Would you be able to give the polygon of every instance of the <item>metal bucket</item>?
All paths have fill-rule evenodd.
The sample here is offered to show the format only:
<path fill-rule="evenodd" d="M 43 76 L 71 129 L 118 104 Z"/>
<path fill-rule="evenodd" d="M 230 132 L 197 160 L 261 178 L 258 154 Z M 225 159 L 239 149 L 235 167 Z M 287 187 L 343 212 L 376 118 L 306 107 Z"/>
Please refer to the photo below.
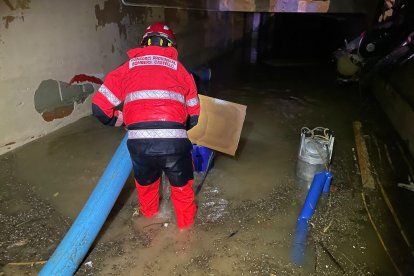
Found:
<path fill-rule="evenodd" d="M 300 179 L 310 184 L 316 173 L 324 170 L 328 170 L 331 161 L 334 139 L 334 135 L 329 129 L 318 127 L 311 130 L 305 126 L 301 131 L 301 141 L 298 156 L 296 175 Z"/>

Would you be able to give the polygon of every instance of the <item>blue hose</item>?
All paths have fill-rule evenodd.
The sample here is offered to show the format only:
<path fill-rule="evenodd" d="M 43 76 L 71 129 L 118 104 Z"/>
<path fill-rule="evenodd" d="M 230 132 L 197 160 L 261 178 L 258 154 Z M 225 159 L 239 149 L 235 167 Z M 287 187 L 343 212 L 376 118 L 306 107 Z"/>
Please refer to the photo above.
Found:
<path fill-rule="evenodd" d="M 294 239 L 292 249 L 292 254 L 291 258 L 292 258 L 294 264 L 298 266 L 302 266 L 304 264 L 306 247 L 307 243 L 307 237 L 309 230 L 309 226 L 307 220 L 303 219 L 298 219 L 297 222 L 296 226 Z"/>
<path fill-rule="evenodd" d="M 329 192 L 330 185 L 332 178 L 332 174 L 328 171 L 321 171 L 315 175 L 311 185 L 308 192 L 305 202 L 298 219 L 304 219 L 309 220 L 314 213 L 320 196 L 322 192 Z"/>
<path fill-rule="evenodd" d="M 332 180 L 332 176 L 331 172 L 327 171 L 322 171 L 315 174 L 312 183 L 310 187 L 303 207 L 297 221 L 295 233 L 292 250 L 292 255 L 291 257 L 295 265 L 302 266 L 304 262 L 305 258 L 306 245 L 307 241 L 307 237 L 309 230 L 308 221 L 314 213 L 320 196 L 322 192 L 327 193 L 329 192 L 330 186 Z"/>
<path fill-rule="evenodd" d="M 128 139 L 126 134 L 100 179 L 85 205 L 75 221 L 51 257 L 38 274 L 42 276 L 57 275 L 61 276 L 74 274 L 83 260 L 99 232 L 107 218 L 121 191 L 132 170 L 132 164 L 126 144 Z"/>

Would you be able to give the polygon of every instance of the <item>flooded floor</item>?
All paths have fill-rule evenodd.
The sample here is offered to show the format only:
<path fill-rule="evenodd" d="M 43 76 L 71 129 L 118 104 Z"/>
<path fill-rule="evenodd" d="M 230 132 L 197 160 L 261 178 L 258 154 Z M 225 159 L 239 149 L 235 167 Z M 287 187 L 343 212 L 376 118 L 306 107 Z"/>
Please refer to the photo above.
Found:
<path fill-rule="evenodd" d="M 414 226 L 410 215 L 414 209 L 414 192 L 397 187 L 397 182 L 407 182 L 407 176 L 412 174 L 412 160 L 405 154 L 404 147 L 371 97 L 356 84 L 338 85 L 330 67 L 316 66 L 282 68 L 266 65 L 256 68 L 226 68 L 222 65 L 212 65 L 213 77 L 207 95 L 247 105 L 247 114 L 236 157 L 216 153 L 214 163 L 196 197 L 198 209 L 194 228 L 183 232 L 177 230 L 170 200 L 164 199 L 161 203 L 161 215 L 151 220 L 133 216 L 137 201 L 132 177 L 129 178 L 108 219 L 76 275 L 414 275 L 414 261 L 411 244 L 414 240 Z M 125 133 L 124 129 L 116 129 L 103 126 L 93 117 L 87 117 L 69 126 L 0 157 L 0 215 L 1 275 L 36 275 L 65 234 L 88 198 Z M 330 193 L 321 197 L 314 215 L 305 228 L 300 228 L 296 221 L 307 193 L 307 184 L 296 179 L 296 166 L 301 130 L 305 126 L 311 128 L 319 126 L 335 131 L 335 142 L 331 169 L 333 176 Z M 358 166 L 353 125 L 354 121 L 361 121 L 376 184 L 375 189 L 367 190 L 362 187 Z M 195 177 L 194 190 L 198 188 L 204 176 L 199 172 Z"/>

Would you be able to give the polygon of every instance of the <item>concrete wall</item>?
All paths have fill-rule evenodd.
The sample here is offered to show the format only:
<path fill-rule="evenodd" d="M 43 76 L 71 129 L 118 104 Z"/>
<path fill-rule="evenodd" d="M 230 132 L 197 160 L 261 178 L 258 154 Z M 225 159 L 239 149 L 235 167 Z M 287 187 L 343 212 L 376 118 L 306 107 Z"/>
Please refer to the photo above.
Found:
<path fill-rule="evenodd" d="M 198 65 L 228 50 L 242 39 L 244 30 L 244 15 L 240 13 L 223 13 L 212 11 L 203 11 L 176 9 L 124 7 L 119 0 L 94 1 L 74 0 L 69 1 L 63 0 L 48 1 L 44 0 L 5 0 L 0 2 L 0 78 L 0 155 L 6 152 L 90 114 L 90 98 L 106 74 L 126 60 L 125 50 L 136 46 L 145 28 L 150 24 L 157 21 L 165 21 L 177 34 L 179 52 L 183 63 L 188 67 Z"/>
<path fill-rule="evenodd" d="M 404 140 L 412 156 L 414 157 L 414 76 L 414 61 L 411 61 L 393 71 L 383 72 L 381 74 L 376 76 L 373 82 L 373 89 L 376 97 L 387 115 L 402 139 Z"/>

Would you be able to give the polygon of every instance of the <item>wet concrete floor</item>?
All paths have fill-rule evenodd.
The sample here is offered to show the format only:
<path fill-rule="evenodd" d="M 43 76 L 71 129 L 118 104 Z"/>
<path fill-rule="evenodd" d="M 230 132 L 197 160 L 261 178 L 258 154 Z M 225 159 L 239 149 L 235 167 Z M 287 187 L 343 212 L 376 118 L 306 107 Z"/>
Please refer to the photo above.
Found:
<path fill-rule="evenodd" d="M 163 199 L 160 215 L 152 221 L 133 216 L 137 201 L 132 178 L 128 180 L 109 217 L 88 255 L 75 275 L 412 275 L 414 271 L 411 243 L 414 239 L 413 223 L 409 214 L 414 210 L 413 199 L 414 193 L 397 187 L 397 182 L 406 182 L 413 161 L 405 154 L 404 147 L 371 97 L 356 85 L 338 85 L 330 67 L 325 66 L 280 68 L 267 65 L 248 69 L 212 65 L 213 77 L 207 95 L 247 105 L 247 115 L 236 157 L 217 153 L 212 167 L 196 199 L 198 208 L 194 228 L 183 232 L 178 231 L 170 202 Z M 0 157 L 0 217 L 1 275 L 36 275 L 65 234 L 88 198 L 126 131 L 103 126 L 93 117 L 88 117 Z M 330 192 L 320 198 L 315 215 L 310 219 L 308 233 L 296 232 L 296 221 L 307 193 L 307 185 L 297 180 L 295 174 L 301 127 L 326 127 L 334 131 L 336 137 L 331 170 L 334 176 Z M 376 185 L 375 190 L 366 190 L 362 187 L 355 150 L 355 139 L 352 125 L 353 121 L 361 121 L 375 173 Z M 295 244 L 295 238 L 306 233 L 308 238 L 300 244 Z M 197 173 L 195 179 L 194 190 L 200 184 L 203 174 Z M 304 253 L 303 258 L 297 258 L 298 249 Z"/>

